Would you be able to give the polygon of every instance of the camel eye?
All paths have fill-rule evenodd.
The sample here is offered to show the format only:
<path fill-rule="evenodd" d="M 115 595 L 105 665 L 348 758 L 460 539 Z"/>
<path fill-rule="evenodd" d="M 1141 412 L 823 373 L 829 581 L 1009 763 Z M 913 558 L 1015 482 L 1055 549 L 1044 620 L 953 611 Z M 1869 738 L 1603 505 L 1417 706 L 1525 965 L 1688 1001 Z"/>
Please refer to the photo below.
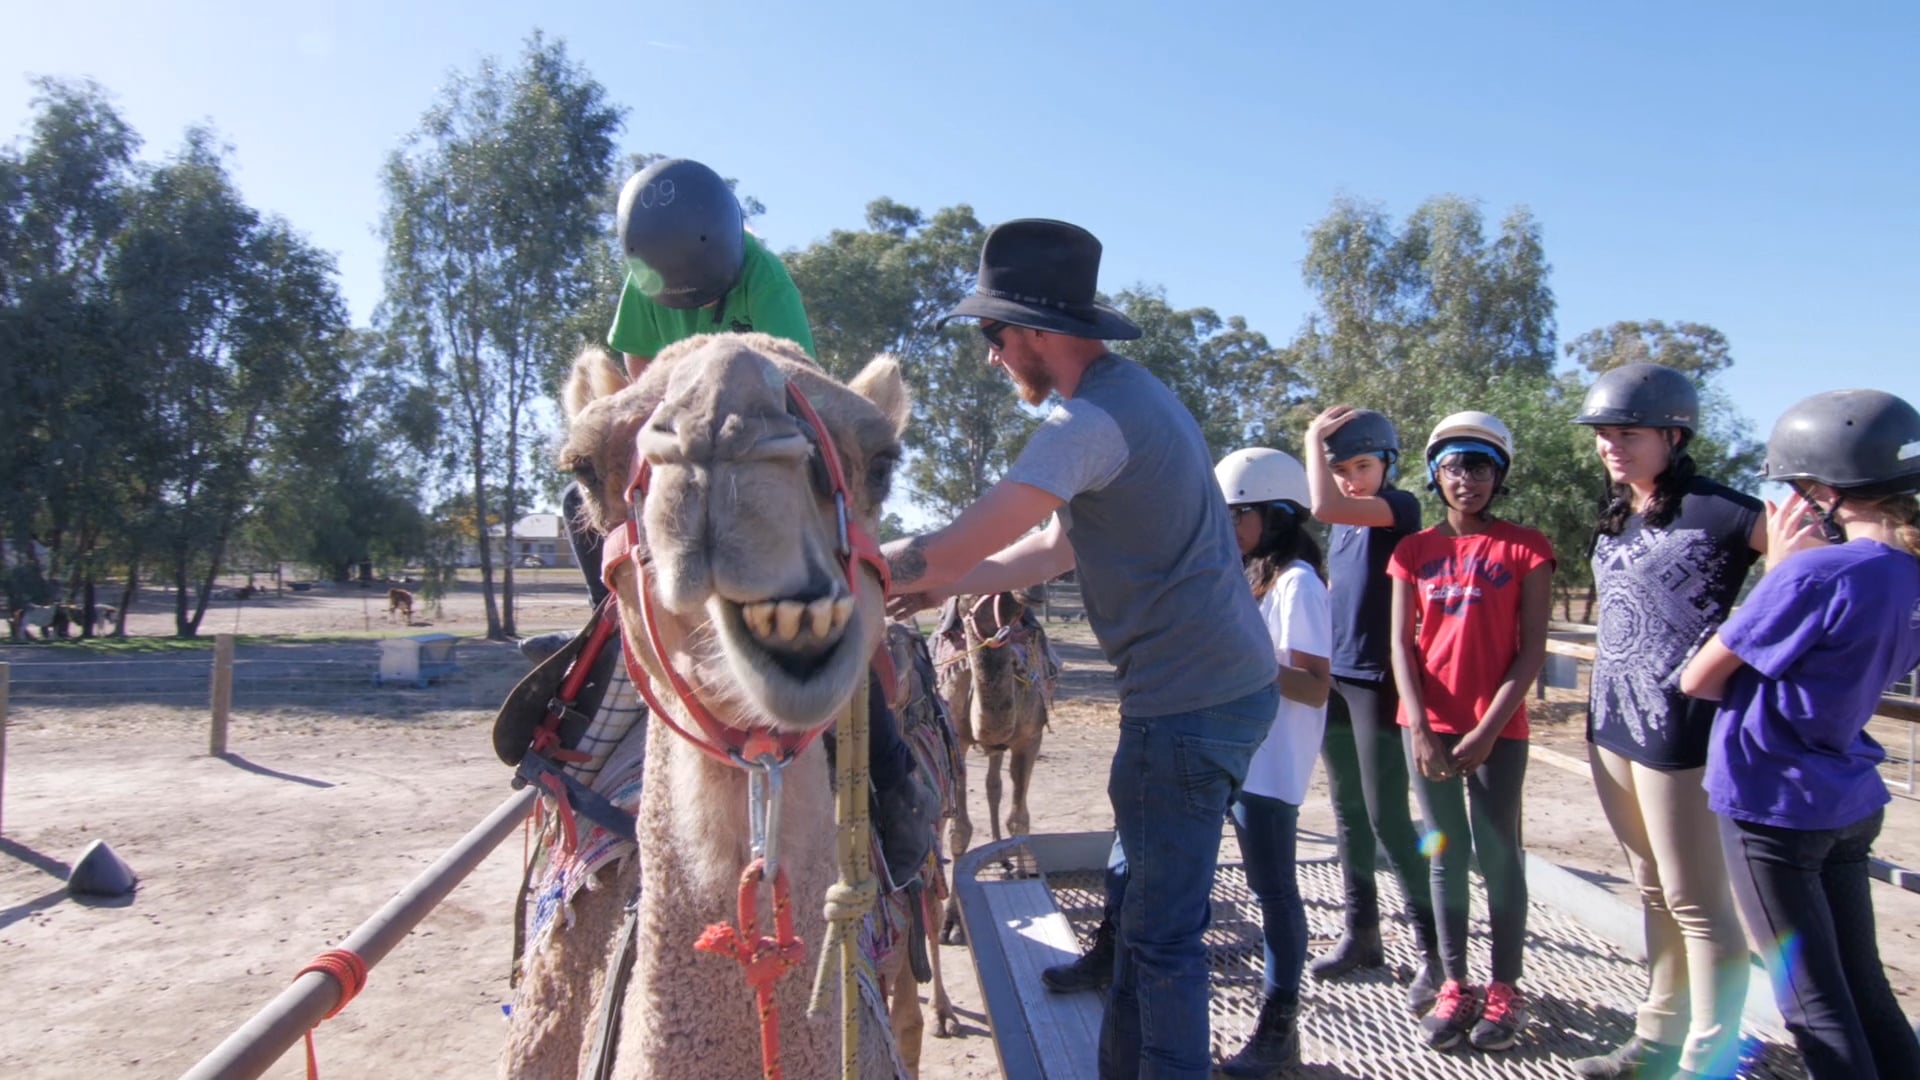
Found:
<path fill-rule="evenodd" d="M 872 504 L 876 506 L 885 501 L 890 491 L 893 474 L 898 463 L 898 453 L 894 451 L 883 451 L 869 460 L 866 473 L 866 489 Z"/>
<path fill-rule="evenodd" d="M 564 466 L 580 484 L 583 489 L 594 490 L 597 485 L 597 471 L 594 467 L 590 458 L 585 455 L 578 455 L 565 462 Z"/>

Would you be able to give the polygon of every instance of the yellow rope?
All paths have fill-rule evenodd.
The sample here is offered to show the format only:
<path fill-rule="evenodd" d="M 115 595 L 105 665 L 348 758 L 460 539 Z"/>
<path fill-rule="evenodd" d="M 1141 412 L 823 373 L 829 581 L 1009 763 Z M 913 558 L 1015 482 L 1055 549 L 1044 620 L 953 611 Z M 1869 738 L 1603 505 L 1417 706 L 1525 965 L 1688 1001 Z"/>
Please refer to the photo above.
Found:
<path fill-rule="evenodd" d="M 828 922 L 827 940 L 821 950 L 808 1013 L 817 1018 L 825 1013 L 828 1002 L 828 972 L 837 952 L 842 980 L 842 1061 L 845 1080 L 854 1080 L 858 1075 L 859 1024 L 862 1006 L 858 978 L 861 962 L 857 926 L 873 908 L 878 889 L 870 874 L 868 730 L 869 726 L 867 686 L 858 687 L 846 713 L 839 719 L 836 746 L 838 849 L 840 876 L 825 897 L 825 916 Z"/>

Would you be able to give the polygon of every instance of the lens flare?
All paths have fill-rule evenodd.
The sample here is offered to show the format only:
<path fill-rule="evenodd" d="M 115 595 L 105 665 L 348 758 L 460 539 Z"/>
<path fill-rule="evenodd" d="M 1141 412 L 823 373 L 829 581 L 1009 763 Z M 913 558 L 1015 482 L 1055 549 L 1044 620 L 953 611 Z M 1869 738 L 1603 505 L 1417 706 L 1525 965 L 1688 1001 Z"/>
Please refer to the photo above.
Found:
<path fill-rule="evenodd" d="M 1430 859 L 1437 857 L 1445 851 L 1448 839 L 1443 831 L 1436 829 L 1427 832 L 1421 837 L 1419 848 L 1423 856 Z"/>

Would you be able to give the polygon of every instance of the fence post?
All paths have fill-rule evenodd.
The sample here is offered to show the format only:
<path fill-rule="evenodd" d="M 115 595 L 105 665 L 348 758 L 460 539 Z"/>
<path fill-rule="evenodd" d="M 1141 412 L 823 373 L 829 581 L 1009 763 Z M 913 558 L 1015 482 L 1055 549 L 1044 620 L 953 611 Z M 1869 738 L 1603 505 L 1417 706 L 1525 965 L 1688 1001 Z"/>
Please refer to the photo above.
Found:
<path fill-rule="evenodd" d="M 0 831 L 3 831 L 3 813 L 6 758 L 6 735 L 8 723 L 8 705 L 10 681 L 10 663 L 0 660 Z"/>
<path fill-rule="evenodd" d="M 209 755 L 219 757 L 227 753 L 227 739 L 232 697 L 232 683 L 234 656 L 234 635 L 224 633 L 215 635 L 215 648 L 211 687 L 212 707 L 212 719 Z"/>

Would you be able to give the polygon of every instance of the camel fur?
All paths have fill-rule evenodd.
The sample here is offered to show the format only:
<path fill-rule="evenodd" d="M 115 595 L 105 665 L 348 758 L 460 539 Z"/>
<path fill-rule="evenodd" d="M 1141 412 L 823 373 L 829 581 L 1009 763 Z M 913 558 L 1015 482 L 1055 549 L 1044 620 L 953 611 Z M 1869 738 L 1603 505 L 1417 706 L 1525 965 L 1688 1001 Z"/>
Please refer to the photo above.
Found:
<path fill-rule="evenodd" d="M 630 385 L 597 349 L 583 353 L 563 394 L 571 426 L 559 461 L 581 483 L 591 527 L 609 534 L 629 519 L 624 493 L 636 451 L 652 465 L 650 489 L 641 506 L 635 559 L 614 571 L 624 642 L 669 711 L 684 712 L 664 676 L 669 662 L 722 724 L 801 731 L 829 724 L 867 684 L 868 661 L 884 634 L 883 599 L 877 577 L 863 565 L 852 596 L 837 556 L 833 503 L 810 479 L 812 445 L 787 409 L 784 382 L 793 379 L 810 401 L 838 447 L 854 519 L 873 529 L 898 459 L 909 399 L 896 362 L 878 359 L 845 387 L 833 381 L 792 344 L 762 334 L 700 336 L 665 348 Z M 613 1076 L 620 1078 L 760 1077 L 760 1029 L 752 993 L 737 963 L 693 950 L 694 940 L 708 924 L 735 921 L 737 884 L 750 859 L 746 772 L 711 758 L 664 725 L 652 715 L 636 829 L 638 852 L 574 899 L 573 921 L 545 951 L 527 957 L 501 1066 L 504 1076 L 584 1076 L 610 953 L 626 903 L 640 883 L 635 956 L 620 1015 Z M 789 879 L 795 932 L 806 943 L 806 960 L 775 983 L 782 1069 L 793 1080 L 841 1075 L 838 1004 L 819 1020 L 806 1015 L 811 978 L 827 935 L 822 900 L 837 877 L 834 813 L 826 749 L 817 739 L 785 769 L 778 858 Z M 863 1076 L 893 1077 L 902 1070 L 877 999 L 861 1015 L 859 1059 Z M 653 654 L 642 619 L 636 563 L 644 555 L 664 657 Z M 760 933 L 771 933 L 771 900 L 762 886 Z"/>

